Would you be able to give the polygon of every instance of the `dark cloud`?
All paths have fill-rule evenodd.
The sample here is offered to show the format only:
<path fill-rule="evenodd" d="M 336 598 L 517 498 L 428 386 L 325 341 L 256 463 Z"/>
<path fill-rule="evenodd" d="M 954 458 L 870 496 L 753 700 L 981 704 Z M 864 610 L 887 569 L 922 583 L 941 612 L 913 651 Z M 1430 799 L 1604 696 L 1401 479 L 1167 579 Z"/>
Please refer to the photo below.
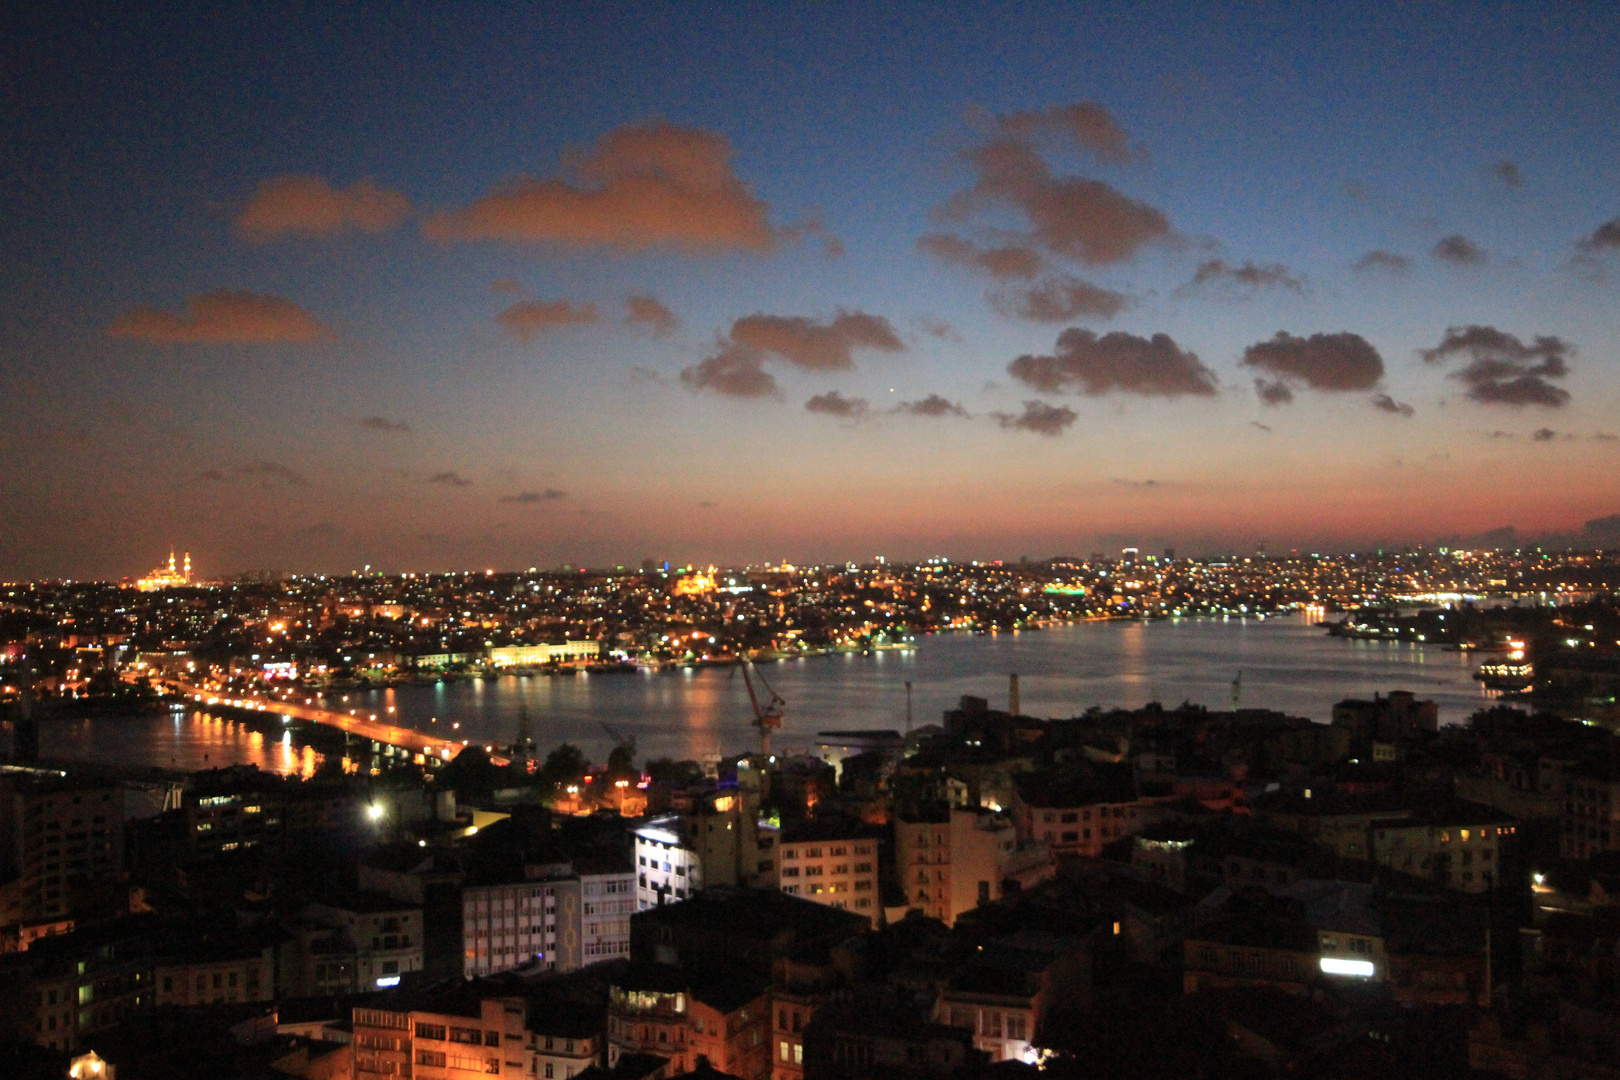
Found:
<path fill-rule="evenodd" d="M 664 377 L 658 372 L 642 365 L 634 365 L 630 368 L 629 379 L 632 385 L 644 385 L 651 384 L 660 385 L 664 383 Z"/>
<path fill-rule="evenodd" d="M 1150 489 L 1160 486 L 1158 481 L 1152 479 L 1140 480 L 1133 480 L 1125 478 L 1110 478 L 1110 483 L 1119 486 L 1141 489 Z"/>
<path fill-rule="evenodd" d="M 1276 379 L 1305 385 L 1320 391 L 1339 392 L 1366 390 L 1375 387 L 1384 375 L 1384 364 L 1378 352 L 1362 336 L 1346 332 L 1298 337 L 1279 331 L 1272 339 L 1251 345 L 1245 350 L 1241 363 L 1268 373 Z"/>
<path fill-rule="evenodd" d="M 922 332 L 938 339 L 958 342 L 962 340 L 961 336 L 947 321 L 928 317 L 922 317 L 917 320 L 917 324 Z"/>
<path fill-rule="evenodd" d="M 1518 165 L 1510 160 L 1503 160 L 1490 167 L 1490 173 L 1512 189 L 1520 189 L 1525 181 Z"/>
<path fill-rule="evenodd" d="M 471 486 L 472 481 L 464 478 L 454 471 L 443 471 L 427 478 L 426 483 L 446 486 L 461 487 Z"/>
<path fill-rule="evenodd" d="M 1257 377 L 1254 381 L 1255 390 L 1257 395 L 1262 403 L 1269 406 L 1288 404 L 1294 402 L 1294 393 L 1286 383 L 1280 380 L 1269 380 Z"/>
<path fill-rule="evenodd" d="M 1603 432 L 1598 432 L 1593 434 L 1592 438 L 1596 441 L 1611 442 L 1620 441 L 1620 436 L 1611 433 Z"/>
<path fill-rule="evenodd" d="M 1075 422 L 1077 414 L 1069 407 L 1058 407 L 1036 400 L 1024 401 L 1024 411 L 1020 414 L 994 413 L 1000 426 L 1006 429 L 1030 431 L 1045 436 L 1056 436 Z"/>
<path fill-rule="evenodd" d="M 599 321 L 599 313 L 595 303 L 575 304 L 567 300 L 551 301 L 538 300 L 515 303 L 497 314 L 496 319 L 506 330 L 525 342 L 553 329 L 570 326 L 592 324 Z"/>
<path fill-rule="evenodd" d="M 1486 437 L 1492 439 L 1512 439 L 1516 437 L 1513 433 L 1508 432 L 1498 429 L 1487 433 Z"/>
<path fill-rule="evenodd" d="M 820 371 L 848 370 L 854 367 L 853 353 L 858 347 L 888 352 L 902 351 L 905 347 L 887 319 L 862 312 L 840 310 L 832 320 L 823 323 L 805 317 L 756 314 L 735 320 L 728 336 L 720 341 L 718 353 L 683 371 L 680 379 L 693 389 L 710 390 L 729 396 L 756 398 L 775 395 L 780 391 L 773 375 L 763 368 L 766 361 L 774 358 L 807 370 Z"/>
<path fill-rule="evenodd" d="M 412 429 L 408 423 L 401 421 L 395 421 L 379 416 L 366 416 L 359 421 L 360 426 L 373 430 L 387 432 L 408 432 Z"/>
<path fill-rule="evenodd" d="M 897 414 L 931 417 L 942 417 L 946 416 L 969 417 L 968 413 L 960 404 L 952 402 L 938 394 L 930 394 L 924 398 L 910 402 L 903 402 L 894 407 L 891 411 Z"/>
<path fill-rule="evenodd" d="M 241 291 L 220 290 L 188 299 L 182 315 L 146 307 L 136 308 L 118 317 L 108 328 L 108 335 L 164 344 L 260 344 L 307 343 L 333 339 L 332 331 L 298 304 L 281 297 Z"/>
<path fill-rule="evenodd" d="M 758 351 L 727 344 L 720 352 L 680 372 L 681 381 L 694 390 L 708 390 L 727 396 L 749 398 L 780 396 L 779 387 L 773 375 L 763 369 L 763 357 Z"/>
<path fill-rule="evenodd" d="M 1072 276 L 1065 275 L 1047 279 L 1030 288 L 1009 289 L 991 296 L 991 304 L 1000 314 L 1042 322 L 1066 322 L 1081 317 L 1110 318 L 1118 314 L 1127 304 L 1127 297 Z"/>
<path fill-rule="evenodd" d="M 346 189 L 335 187 L 323 178 L 303 175 L 287 175 L 263 181 L 234 222 L 239 234 L 254 242 L 264 242 L 288 235 L 330 235 L 349 230 L 380 234 L 403 220 L 411 211 L 410 201 L 401 193 L 382 189 L 368 181 L 358 181 Z"/>
<path fill-rule="evenodd" d="M 1548 380 L 1565 378 L 1568 371 L 1566 358 L 1574 349 L 1556 336 L 1538 336 L 1528 345 L 1515 336 L 1489 326 L 1449 327 L 1441 345 L 1420 354 L 1428 363 L 1444 363 L 1460 357 L 1468 359 L 1468 365 L 1449 376 L 1468 386 L 1467 395 L 1477 402 L 1514 406 L 1535 405 L 1560 408 L 1570 400 L 1569 392 Z"/>
<path fill-rule="evenodd" d="M 1397 401 L 1385 393 L 1380 393 L 1373 396 L 1370 400 L 1372 407 L 1380 411 L 1405 417 L 1412 417 L 1415 413 L 1414 408 L 1409 404 Z"/>
<path fill-rule="evenodd" d="M 1379 249 L 1367 253 L 1355 263 L 1353 269 L 1360 271 L 1376 270 L 1397 273 L 1403 273 L 1411 267 L 1411 260 L 1405 256 L 1385 250 Z"/>
<path fill-rule="evenodd" d="M 645 327 L 657 336 L 667 336 L 675 332 L 679 326 L 679 320 L 669 308 L 651 295 L 630 295 L 626 300 L 627 313 L 624 321 L 627 325 Z"/>
<path fill-rule="evenodd" d="M 1542 442 L 1552 441 L 1557 438 L 1558 433 L 1554 430 L 1549 428 L 1541 428 L 1532 433 L 1532 437 L 1533 441 Z"/>
<path fill-rule="evenodd" d="M 779 245 L 779 233 L 767 222 L 768 206 L 756 198 L 732 170 L 732 145 L 717 132 L 653 122 L 621 126 L 603 136 L 591 150 L 566 157 L 565 177 L 517 180 L 462 209 L 433 215 L 423 226 L 428 237 L 443 240 L 511 240 L 635 251 L 658 248 L 697 253 L 736 250 L 766 252 Z"/>
<path fill-rule="evenodd" d="M 1092 153 L 1104 160 L 1117 163 L 1128 163 L 1138 156 L 1131 151 L 1126 134 L 1117 124 L 1104 106 L 1094 102 L 1082 102 L 1068 105 L 1053 106 L 1043 110 L 1025 110 L 997 116 L 996 125 L 1002 133 L 1027 139 L 1045 136 L 1057 136 L 1072 141 L 1075 147 Z"/>
<path fill-rule="evenodd" d="M 265 486 L 269 486 L 269 481 L 276 481 L 291 487 L 308 487 L 308 481 L 300 474 L 287 466 L 267 460 L 259 460 L 245 466 L 238 467 L 237 473 L 244 476 L 259 477 L 264 481 Z"/>
<path fill-rule="evenodd" d="M 809 412 L 851 419 L 863 416 L 868 412 L 869 404 L 864 398 L 845 398 L 836 390 L 810 398 L 804 406 Z"/>
<path fill-rule="evenodd" d="M 528 491 L 501 496 L 499 502 L 506 504 L 525 505 L 531 505 L 566 499 L 567 492 L 553 488 L 548 488 L 541 491 Z"/>
<path fill-rule="evenodd" d="M 1045 262 L 1040 253 L 1027 246 L 1013 245 L 991 248 L 982 248 L 955 234 L 931 234 L 920 237 L 916 243 L 919 249 L 943 262 L 973 268 L 999 280 L 1030 280 L 1041 272 Z"/>
<path fill-rule="evenodd" d="M 1594 253 L 1609 250 L 1620 250 L 1620 218 L 1615 218 L 1597 227 L 1592 234 L 1580 241 L 1578 246 L 1585 252 Z"/>
<path fill-rule="evenodd" d="M 1481 265 L 1487 261 L 1486 252 L 1476 244 L 1460 234 L 1453 234 L 1438 241 L 1432 250 L 1433 257 L 1441 261 L 1458 266 L 1466 266 Z"/>
<path fill-rule="evenodd" d="M 1257 264 L 1249 260 L 1236 265 L 1217 258 L 1200 263 L 1192 279 L 1176 291 L 1181 295 L 1206 293 L 1242 299 L 1268 289 L 1281 288 L 1296 292 L 1303 292 L 1304 282 L 1281 264 Z"/>
<path fill-rule="evenodd" d="M 1217 380 L 1193 352 L 1180 349 L 1169 335 L 1156 334 L 1150 339 L 1116 331 L 1102 337 L 1082 328 L 1068 328 L 1059 335 L 1053 355 L 1023 355 L 1009 364 L 1008 371 L 1016 380 L 1048 394 L 1071 390 L 1094 396 L 1116 391 L 1150 396 L 1177 397 L 1185 395 L 1212 396 L 1217 393 Z"/>
<path fill-rule="evenodd" d="M 1608 548 L 1620 547 L 1620 514 L 1585 521 L 1583 533 L 1586 541 L 1595 547 Z"/>
<path fill-rule="evenodd" d="M 1250 425 L 1269 435 L 1273 430 L 1270 426 L 1258 421 L 1250 421 Z"/>
<path fill-rule="evenodd" d="M 1053 254 L 1091 265 L 1104 265 L 1129 259 L 1146 243 L 1170 236 L 1169 222 L 1158 209 L 1128 197 L 1106 183 L 1083 177 L 1056 177 L 1030 142 L 1014 137 L 999 137 L 973 149 L 967 155 L 977 174 L 974 186 L 950 200 L 946 215 L 959 219 L 986 207 L 1009 207 L 1024 215 L 1031 229 L 1031 240 Z"/>

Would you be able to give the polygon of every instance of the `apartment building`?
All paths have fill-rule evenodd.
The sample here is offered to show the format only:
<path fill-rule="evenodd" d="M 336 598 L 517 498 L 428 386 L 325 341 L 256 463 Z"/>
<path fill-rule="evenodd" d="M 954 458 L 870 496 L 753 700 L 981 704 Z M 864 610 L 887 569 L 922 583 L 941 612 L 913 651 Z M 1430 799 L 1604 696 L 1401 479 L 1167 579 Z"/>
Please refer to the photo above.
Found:
<path fill-rule="evenodd" d="M 671 1076 L 695 1069 L 700 1056 L 716 1070 L 749 1080 L 767 1080 L 771 1073 L 771 1029 L 767 979 L 744 971 L 712 972 L 698 980 L 676 965 L 639 963 L 616 977 L 609 993 L 608 1024 L 608 1065 L 611 1069 L 626 1054 L 651 1054 L 668 1059 Z"/>
<path fill-rule="evenodd" d="M 506 997 L 479 999 L 464 990 L 417 1001 L 403 995 L 392 996 L 353 1010 L 353 1074 L 414 1077 L 418 1080 L 457 1080 L 461 1078 L 497 1076 L 510 1080 L 533 1079 L 536 1062 L 528 1029 L 526 1003 L 522 998 Z"/>
<path fill-rule="evenodd" d="M 124 811 L 123 793 L 116 784 L 72 778 L 43 771 L 10 773 L 0 778 L 0 881 L 13 883 L 11 904 L 19 922 L 61 919 L 70 911 L 69 887 L 75 881 L 105 880 L 123 870 Z"/>
<path fill-rule="evenodd" d="M 1002 898 L 1003 865 L 1014 857 L 1018 846 L 1015 827 L 1008 817 L 980 808 L 941 808 L 897 817 L 895 823 L 896 875 L 906 894 L 908 906 L 949 925 L 964 911 Z"/>
<path fill-rule="evenodd" d="M 328 929 L 328 949 L 313 948 L 304 959 L 306 964 L 328 964 L 327 979 L 314 978 L 315 992 L 332 992 L 338 971 L 333 970 L 339 963 L 349 976 L 349 991 L 362 991 L 397 986 L 405 976 L 424 969 L 423 919 L 421 909 L 377 893 L 356 892 L 308 906 L 303 913 L 303 921 Z"/>
<path fill-rule="evenodd" d="M 555 971 L 571 971 L 593 963 L 629 956 L 630 919 L 635 903 L 636 876 L 617 862 L 579 860 L 527 865 L 516 873 L 476 876 L 462 887 L 464 973 L 469 979 L 533 964 Z"/>
<path fill-rule="evenodd" d="M 875 927 L 882 911 L 879 895 L 879 879 L 882 830 L 857 821 L 836 819 L 804 822 L 784 826 L 776 846 L 775 868 L 777 887 L 784 893 L 869 917 Z"/>

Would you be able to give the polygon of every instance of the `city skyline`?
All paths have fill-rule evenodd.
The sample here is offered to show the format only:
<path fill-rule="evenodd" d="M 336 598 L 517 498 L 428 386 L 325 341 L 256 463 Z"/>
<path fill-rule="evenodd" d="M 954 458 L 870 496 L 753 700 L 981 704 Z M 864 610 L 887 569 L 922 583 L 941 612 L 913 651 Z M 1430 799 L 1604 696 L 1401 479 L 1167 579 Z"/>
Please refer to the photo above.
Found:
<path fill-rule="evenodd" d="M 52 12 L 6 15 L 6 258 L 0 274 L 0 577 L 137 577 L 173 545 L 194 553 L 204 575 L 259 567 L 306 571 L 692 563 L 1041 558 L 1102 550 L 1284 552 L 1545 536 L 1600 545 L 1620 533 L 1620 307 L 1618 12 L 1593 5 L 1281 12 L 1226 5 L 1206 15 L 1034 5 L 1009 9 L 816 7 L 387 8 L 249 15 L 165 8 L 93 18 Z"/>

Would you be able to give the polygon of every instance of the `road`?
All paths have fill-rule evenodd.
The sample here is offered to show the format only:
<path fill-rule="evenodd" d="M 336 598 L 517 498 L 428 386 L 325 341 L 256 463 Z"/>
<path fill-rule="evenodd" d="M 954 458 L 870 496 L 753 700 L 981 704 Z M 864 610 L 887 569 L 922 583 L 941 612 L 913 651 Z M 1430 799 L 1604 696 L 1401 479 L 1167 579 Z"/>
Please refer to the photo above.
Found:
<path fill-rule="evenodd" d="M 453 758 L 468 743 L 429 736 L 410 727 L 403 727 L 375 720 L 370 717 L 260 696 L 232 696 L 171 679 L 155 679 L 154 683 L 166 690 L 192 699 L 200 705 L 217 705 L 275 713 L 340 729 L 371 740 L 446 760 Z M 491 761 L 498 765 L 507 764 L 508 758 L 491 754 Z"/>

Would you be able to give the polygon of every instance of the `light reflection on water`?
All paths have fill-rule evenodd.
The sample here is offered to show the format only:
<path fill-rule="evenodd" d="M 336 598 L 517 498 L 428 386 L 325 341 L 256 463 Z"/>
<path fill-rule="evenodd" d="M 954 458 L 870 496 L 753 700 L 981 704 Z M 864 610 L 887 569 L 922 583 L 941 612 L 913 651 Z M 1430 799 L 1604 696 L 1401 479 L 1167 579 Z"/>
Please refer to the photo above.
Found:
<path fill-rule="evenodd" d="M 1326 720 L 1334 701 L 1402 688 L 1439 701 L 1442 723 L 1458 723 L 1492 698 L 1470 675 L 1478 657 L 1415 644 L 1328 638 L 1318 616 L 1101 622 L 1014 634 L 948 634 L 920 638 L 914 650 L 794 659 L 762 666 L 768 680 L 787 702 L 784 726 L 772 741 L 775 748 L 809 747 L 819 729 L 904 726 L 906 680 L 914 684 L 914 722 L 933 723 L 965 693 L 1006 706 L 1009 673 L 1019 673 L 1023 712 L 1065 718 L 1094 705 L 1135 707 L 1156 699 L 1171 707 L 1186 700 L 1220 710 L 1231 706 L 1234 678 L 1241 672 L 1241 704 Z M 638 755 L 691 757 L 756 747 L 746 688 L 733 667 L 656 672 L 520 677 L 402 686 L 351 695 L 348 704 L 383 715 L 391 707 L 394 721 L 444 737 L 453 734 L 480 743 L 510 743 L 516 736 L 520 709 L 528 709 L 531 734 L 543 751 L 566 739 L 601 761 L 615 741 L 603 725 L 638 739 Z M 319 756 L 297 754 L 276 740 L 254 742 L 251 731 L 161 722 L 100 720 L 45 725 L 41 746 L 48 756 L 101 758 L 196 769 L 240 759 L 282 772 L 313 770 Z"/>
<path fill-rule="evenodd" d="M 197 710 L 127 718 L 92 718 L 46 721 L 40 728 L 41 756 L 47 759 L 97 761 L 189 771 L 202 770 L 236 764 L 253 764 L 266 771 L 311 776 L 323 758 L 310 747 L 295 744 L 288 733 L 274 740 L 234 719 Z"/>

